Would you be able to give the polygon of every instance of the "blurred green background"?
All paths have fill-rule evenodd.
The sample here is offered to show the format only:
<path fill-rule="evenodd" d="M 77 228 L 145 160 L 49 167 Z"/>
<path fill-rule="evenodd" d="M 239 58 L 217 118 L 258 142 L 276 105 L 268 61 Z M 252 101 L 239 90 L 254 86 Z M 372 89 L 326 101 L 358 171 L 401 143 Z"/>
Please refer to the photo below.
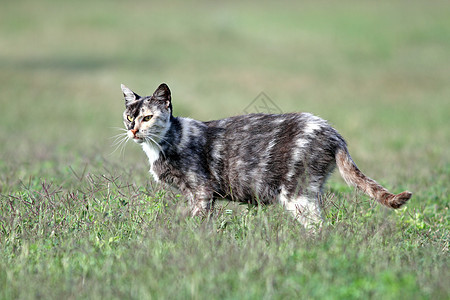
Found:
<path fill-rule="evenodd" d="M 149 94 L 163 81 L 172 88 L 175 114 L 205 120 L 220 118 L 238 114 L 262 91 L 285 112 L 308 111 L 327 119 L 347 138 L 352 155 L 374 176 L 396 182 L 397 176 L 406 177 L 419 173 L 429 174 L 438 164 L 448 164 L 450 100 L 450 35 L 449 6 L 446 1 L 350 1 L 342 2 L 326 1 L 246 2 L 174 1 L 170 2 L 138 1 L 13 1 L 3 2 L 0 14 L 0 48 L 1 126 L 0 145 L 2 160 L 18 162 L 45 158 L 51 153 L 78 155 L 107 154 L 112 152 L 110 137 L 119 132 L 111 127 L 122 127 L 121 114 L 124 107 L 119 83 L 124 83 L 140 94 Z M 134 144 L 126 150 L 139 153 Z"/>
<path fill-rule="evenodd" d="M 0 245 L 5 248 L 0 263 L 0 282 L 5 291 L 3 297 L 38 297 L 32 287 L 22 290 L 21 283 L 36 280 L 35 288 L 43 285 L 48 290 L 43 296 L 66 298 L 82 291 L 82 297 L 110 297 L 109 286 L 115 286 L 125 298 L 139 298 L 159 290 L 161 296 L 195 297 L 202 282 L 220 285 L 222 277 L 235 283 L 232 289 L 221 288 L 221 296 L 235 298 L 243 295 L 246 286 L 252 291 L 248 297 L 283 297 L 283 290 L 269 284 L 269 277 L 281 285 L 299 281 L 295 263 L 308 262 L 303 268 L 312 276 L 301 277 L 305 291 L 317 291 L 316 296 L 343 288 L 341 296 L 403 296 L 400 286 L 407 282 L 410 297 L 448 296 L 448 260 L 450 153 L 450 3 L 446 1 L 152 1 L 87 0 L 71 1 L 41 0 L 1 1 L 0 16 L 0 186 L 2 206 Z M 42 220 L 53 220 L 55 212 L 49 209 L 47 217 L 27 219 L 28 202 L 16 200 L 43 192 L 42 181 L 63 187 L 64 198 L 95 185 L 87 179 L 79 179 L 79 174 L 114 174 L 138 187 L 147 186 L 149 180 L 147 160 L 141 149 L 133 144 L 114 152 L 114 136 L 120 132 L 124 102 L 120 87 L 122 82 L 140 95 L 150 95 L 162 81 L 171 87 L 175 114 L 207 121 L 239 114 L 263 91 L 283 112 L 310 112 L 330 121 L 346 139 L 353 158 L 363 171 L 393 191 L 411 190 L 414 195 L 406 210 L 398 216 L 391 212 L 389 220 L 403 225 L 379 228 L 387 213 L 378 211 L 375 224 L 366 230 L 382 231 L 378 238 L 354 235 L 348 230 L 370 221 L 355 212 L 356 222 L 342 221 L 342 215 L 352 217 L 345 208 L 329 215 L 330 223 L 345 226 L 335 235 L 291 251 L 302 243 L 288 236 L 284 252 L 275 247 L 279 237 L 266 243 L 258 237 L 240 240 L 240 233 L 224 230 L 229 239 L 223 245 L 219 235 L 205 241 L 188 224 L 173 222 L 171 231 L 152 229 L 157 238 L 139 235 L 149 228 L 122 215 L 121 223 L 99 213 L 97 227 L 78 228 L 79 224 L 91 224 L 80 201 L 80 211 L 68 208 L 64 225 L 50 225 L 38 235 Z M 269 248 L 269 254 L 245 252 L 255 267 L 266 254 L 267 262 L 258 272 L 234 274 L 244 264 L 241 252 L 245 245 L 259 245 L 254 250 Z M 172 258 L 195 275 L 180 280 L 184 293 L 171 294 L 166 285 L 179 278 L 177 264 L 164 271 Z M 345 192 L 338 199 L 354 197 L 339 176 L 332 176 L 326 192 Z M 191 261 L 185 262 L 183 251 L 175 251 L 170 260 L 163 255 L 167 249 L 185 249 L 180 239 L 193 247 L 204 247 L 202 251 L 190 253 Z M 141 288 L 152 282 L 147 291 L 136 292 L 126 284 L 138 272 Z M 93 260 L 80 262 L 80 267 L 69 268 L 72 256 L 94 253 Z M 215 250 L 236 255 L 223 262 L 215 258 Z M 198 272 L 195 267 L 209 252 L 211 263 Z M 372 286 L 372 276 L 353 269 L 362 265 L 379 280 Z M 108 206 L 111 214 L 120 211 L 92 196 L 90 202 Z M 330 251 L 342 255 L 334 271 Z M 30 230 L 15 238 L 16 223 Z M 369 251 L 361 253 L 359 249 L 372 249 L 378 244 L 379 259 Z M 49 276 L 35 277 L 45 267 L 53 268 Z M 235 219 L 235 228 L 245 227 L 248 221 Z M 320 283 L 327 275 L 331 283 L 326 290 Z M 363 205 L 365 216 L 372 215 L 372 209 Z M 82 235 L 72 240 L 73 228 Z M 103 275 L 111 280 L 103 289 Z M 289 262 L 293 269 L 278 268 Z M 390 262 L 381 261 L 387 251 Z M 96 247 L 109 242 L 112 248 Z M 152 195 L 144 202 L 152 206 Z M 80 250 L 73 254 L 73 242 Z M 117 267 L 126 275 L 116 275 Z M 16 212 L 22 219 L 13 219 Z M 115 197 L 123 192 L 119 187 Z"/>

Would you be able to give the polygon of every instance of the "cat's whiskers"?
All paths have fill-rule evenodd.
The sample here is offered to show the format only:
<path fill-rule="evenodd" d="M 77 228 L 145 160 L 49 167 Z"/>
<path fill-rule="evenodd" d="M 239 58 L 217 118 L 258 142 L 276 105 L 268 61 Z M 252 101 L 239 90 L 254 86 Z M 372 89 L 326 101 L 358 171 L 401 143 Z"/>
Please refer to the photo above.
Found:
<path fill-rule="evenodd" d="M 122 143 L 123 140 L 127 137 L 128 137 L 127 133 L 122 133 L 118 134 L 110 138 L 110 139 L 114 139 L 113 143 L 112 141 L 113 146 L 116 146 Z"/>
<path fill-rule="evenodd" d="M 114 139 L 113 144 L 114 145 L 116 144 L 118 140 L 122 138 L 126 135 L 128 134 L 124 133 L 121 133 L 116 135 L 115 135 L 109 138 L 110 139 Z"/>
<path fill-rule="evenodd" d="M 158 136 L 158 135 L 152 133 L 148 133 L 148 135 L 153 136 L 151 137 L 157 138 L 161 141 L 169 145 L 169 146 L 173 146 L 166 138 Z"/>
<path fill-rule="evenodd" d="M 127 143 L 130 139 L 127 135 L 126 137 L 122 139 L 119 145 L 120 149 L 120 152 L 123 158 L 125 155 L 125 148 L 127 144 Z"/>
<path fill-rule="evenodd" d="M 150 135 L 148 135 L 144 137 L 145 141 L 148 142 L 152 143 L 158 147 L 162 154 L 163 154 L 164 158 L 166 158 L 166 156 L 160 144 L 155 141 Z"/>
<path fill-rule="evenodd" d="M 117 145 L 115 149 L 112 153 L 112 154 L 118 151 L 119 151 L 119 152 L 123 157 L 124 155 L 124 149 L 126 144 L 128 140 L 128 139 L 124 137 L 122 140 L 118 141 Z"/>
<path fill-rule="evenodd" d="M 110 138 L 115 140 L 112 143 L 112 145 L 116 148 L 111 153 L 110 155 L 114 154 L 118 150 L 121 155 L 124 156 L 124 150 L 126 145 L 129 140 L 129 136 L 128 136 L 127 132 L 123 132 L 112 137 Z"/>

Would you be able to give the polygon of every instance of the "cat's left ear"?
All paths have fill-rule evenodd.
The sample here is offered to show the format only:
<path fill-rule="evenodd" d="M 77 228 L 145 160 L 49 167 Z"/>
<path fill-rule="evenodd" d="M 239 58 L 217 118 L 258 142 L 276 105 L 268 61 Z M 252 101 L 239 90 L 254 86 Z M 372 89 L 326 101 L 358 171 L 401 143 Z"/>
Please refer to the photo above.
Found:
<path fill-rule="evenodd" d="M 132 91 L 132 90 L 125 86 L 126 85 L 121 84 L 121 88 L 124 95 L 126 105 L 130 102 L 136 101 L 135 100 L 140 98 L 141 97 Z"/>
<path fill-rule="evenodd" d="M 164 101 L 166 108 L 170 109 L 172 112 L 171 97 L 171 92 L 167 84 L 163 83 L 162 83 L 154 92 L 152 97 L 157 100 L 160 101 Z"/>

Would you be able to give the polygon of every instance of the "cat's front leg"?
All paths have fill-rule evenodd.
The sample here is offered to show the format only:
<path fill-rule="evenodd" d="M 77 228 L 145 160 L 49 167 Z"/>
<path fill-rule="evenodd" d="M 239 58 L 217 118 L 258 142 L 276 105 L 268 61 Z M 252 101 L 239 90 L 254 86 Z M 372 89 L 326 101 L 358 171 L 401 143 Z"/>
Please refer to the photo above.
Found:
<path fill-rule="evenodd" d="M 213 209 L 214 201 L 212 194 L 202 191 L 197 191 L 197 193 L 192 193 L 190 199 L 189 198 L 189 203 L 191 211 L 191 215 L 194 216 L 198 216 L 207 217 L 211 214 Z"/>
<path fill-rule="evenodd" d="M 191 214 L 192 216 L 196 216 L 207 217 L 211 215 L 213 207 L 213 200 L 211 199 L 199 199 L 201 200 L 193 199 L 190 204 L 191 208 Z"/>

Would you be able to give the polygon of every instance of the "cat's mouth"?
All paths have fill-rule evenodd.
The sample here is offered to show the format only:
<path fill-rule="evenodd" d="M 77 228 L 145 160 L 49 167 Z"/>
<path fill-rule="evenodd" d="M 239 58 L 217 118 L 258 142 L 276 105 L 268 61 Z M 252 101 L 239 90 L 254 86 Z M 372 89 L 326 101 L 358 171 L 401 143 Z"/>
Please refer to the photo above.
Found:
<path fill-rule="evenodd" d="M 141 143 L 145 140 L 143 138 L 134 133 L 130 131 L 128 131 L 128 138 L 132 140 L 137 143 Z"/>
<path fill-rule="evenodd" d="M 144 139 L 140 137 L 136 136 L 134 136 L 133 139 L 133 141 L 140 144 L 141 143 L 145 140 Z"/>

